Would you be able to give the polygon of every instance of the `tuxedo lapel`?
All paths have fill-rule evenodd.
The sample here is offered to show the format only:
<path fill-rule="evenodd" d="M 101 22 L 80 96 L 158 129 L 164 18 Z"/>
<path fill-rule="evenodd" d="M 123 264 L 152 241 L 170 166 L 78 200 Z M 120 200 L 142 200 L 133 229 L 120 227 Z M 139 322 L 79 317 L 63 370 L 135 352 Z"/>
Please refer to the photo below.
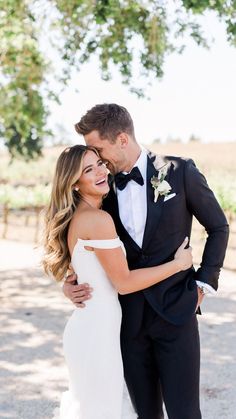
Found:
<path fill-rule="evenodd" d="M 151 180 L 152 176 L 158 176 L 158 172 L 163 166 L 168 165 L 170 166 L 166 175 L 165 180 L 168 182 L 172 168 L 172 164 L 167 161 L 163 156 L 158 156 L 150 152 L 148 153 L 147 162 L 147 217 L 146 222 L 143 239 L 142 249 L 144 250 L 149 244 L 152 237 L 158 226 L 163 207 L 164 199 L 164 195 L 158 197 L 157 202 L 154 202 L 154 189 L 151 184 Z"/>

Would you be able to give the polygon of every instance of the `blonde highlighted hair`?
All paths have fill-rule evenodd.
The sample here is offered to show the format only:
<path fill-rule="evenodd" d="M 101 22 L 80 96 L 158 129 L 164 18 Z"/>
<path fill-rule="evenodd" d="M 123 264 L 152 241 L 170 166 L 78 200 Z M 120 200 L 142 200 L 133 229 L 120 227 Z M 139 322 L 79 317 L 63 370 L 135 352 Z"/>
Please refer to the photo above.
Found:
<path fill-rule="evenodd" d="M 62 152 L 57 161 L 52 187 L 50 201 L 45 210 L 45 214 L 44 249 L 44 255 L 42 263 L 46 274 L 52 274 L 57 281 L 61 281 L 64 277 L 68 269 L 71 260 L 69 250 L 67 243 L 67 237 L 69 224 L 80 200 L 79 192 L 75 191 L 74 186 L 79 179 L 82 173 L 82 169 L 83 159 L 88 150 L 93 150 L 98 156 L 98 152 L 92 147 L 81 145 L 77 145 L 67 148 Z"/>

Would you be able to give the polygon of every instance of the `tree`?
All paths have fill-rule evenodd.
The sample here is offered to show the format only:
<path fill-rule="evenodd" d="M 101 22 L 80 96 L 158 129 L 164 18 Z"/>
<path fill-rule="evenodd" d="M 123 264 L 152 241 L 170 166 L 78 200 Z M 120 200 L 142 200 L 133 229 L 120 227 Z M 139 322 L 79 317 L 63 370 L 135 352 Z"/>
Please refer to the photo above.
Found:
<path fill-rule="evenodd" d="M 26 159 L 39 155 L 42 147 L 42 139 L 45 133 L 44 125 L 45 127 L 47 113 L 43 98 L 40 89 L 45 76 L 46 64 L 39 50 L 37 37 L 33 26 L 34 18 L 31 14 L 26 1 L 0 0 L 0 19 L 1 23 L 0 27 L 1 51 L 0 57 L 1 73 L 0 84 L 1 88 L 0 95 L 0 133 L 3 138 L 12 156 L 23 155 Z"/>
<path fill-rule="evenodd" d="M 201 139 L 197 136 L 194 134 L 192 134 L 189 138 L 189 140 L 187 141 L 194 143 L 200 143 L 201 141 Z"/>
<path fill-rule="evenodd" d="M 185 46 L 181 44 L 183 35 L 187 34 L 199 44 L 206 45 L 206 40 L 202 33 L 202 29 L 197 21 L 197 17 L 207 11 L 214 11 L 225 23 L 229 42 L 236 46 L 236 0 L 184 0 L 164 2 L 160 0 L 53 0 L 0 0 L 0 35 L 3 45 L 0 55 L 1 74 L 0 81 L 1 88 L 0 101 L 0 132 L 13 156 L 20 154 L 26 158 L 30 158 L 40 153 L 45 129 L 47 113 L 45 98 L 42 93 L 47 71 L 50 67 L 40 51 L 39 40 L 41 35 L 37 23 L 37 7 L 45 10 L 43 18 L 47 21 L 51 19 L 51 26 L 60 33 L 61 41 L 57 47 L 64 64 L 63 82 L 68 81 L 71 69 L 78 69 L 94 55 L 99 57 L 102 78 L 106 80 L 110 79 L 113 65 L 119 69 L 123 82 L 129 86 L 131 91 L 142 97 L 144 89 L 134 86 L 133 75 L 138 68 L 141 76 L 148 81 L 155 77 L 160 78 L 163 73 L 163 65 L 166 54 L 176 50 L 181 52 Z"/>
<path fill-rule="evenodd" d="M 132 85 L 132 77 L 134 66 L 138 64 L 140 74 L 148 78 L 152 75 L 160 78 L 163 74 L 163 66 L 165 55 L 175 50 L 182 52 L 185 45 L 179 44 L 184 34 L 188 34 L 200 45 L 206 45 L 206 40 L 203 35 L 201 25 L 197 23 L 196 16 L 203 14 L 206 10 L 211 10 L 217 13 L 221 19 L 225 21 L 229 42 L 236 44 L 236 0 L 187 0 L 163 2 L 163 0 L 148 0 L 144 1 L 124 0 L 99 0 L 95 1 L 87 0 L 83 1 L 73 0 L 56 0 L 57 8 L 61 14 L 58 22 L 61 26 L 65 42 L 63 46 L 64 52 L 63 59 L 71 65 L 67 68 L 77 67 L 89 60 L 92 54 L 98 55 L 100 62 L 102 79 L 106 80 L 111 77 L 110 67 L 111 63 L 118 67 L 124 83 L 131 84 L 131 90 L 138 94 L 142 95 L 142 90 L 136 90 Z"/>

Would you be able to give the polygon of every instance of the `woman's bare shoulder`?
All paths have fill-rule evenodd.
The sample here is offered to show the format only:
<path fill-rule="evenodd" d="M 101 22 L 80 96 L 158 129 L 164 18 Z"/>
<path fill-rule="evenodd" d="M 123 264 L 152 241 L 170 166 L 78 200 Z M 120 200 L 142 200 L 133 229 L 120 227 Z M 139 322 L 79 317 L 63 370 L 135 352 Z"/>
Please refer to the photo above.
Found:
<path fill-rule="evenodd" d="M 92 208 L 85 211 L 78 212 L 74 214 L 71 224 L 71 226 L 78 236 L 85 239 L 107 239 L 117 237 L 115 226 L 112 218 L 109 213 L 103 210 L 99 209 L 94 209 Z"/>
<path fill-rule="evenodd" d="M 95 215 L 91 221 L 91 225 L 93 226 L 92 234 L 94 239 L 108 239 L 117 237 L 117 235 L 115 225 L 113 220 L 110 214 L 103 210 L 98 210 Z"/>

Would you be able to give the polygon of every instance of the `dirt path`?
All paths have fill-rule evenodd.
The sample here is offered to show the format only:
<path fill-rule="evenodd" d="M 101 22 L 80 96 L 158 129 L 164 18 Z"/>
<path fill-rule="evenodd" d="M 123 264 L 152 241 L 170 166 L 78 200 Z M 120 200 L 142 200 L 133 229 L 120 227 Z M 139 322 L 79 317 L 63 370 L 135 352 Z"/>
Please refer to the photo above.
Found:
<path fill-rule="evenodd" d="M 37 266 L 40 253 L 34 250 L 31 245 L 6 241 L 0 241 L 1 310 L 0 349 L 0 419 L 51 419 L 54 408 L 58 405 L 61 392 L 67 387 L 67 375 L 62 353 L 62 332 L 67 319 L 71 311 L 71 306 L 63 297 L 60 288 L 51 280 L 43 275 L 41 269 Z M 201 387 L 201 399 L 203 419 L 236 419 L 236 358 L 235 354 L 236 336 L 236 274 L 228 271 L 222 271 L 220 291 L 217 296 L 206 297 L 203 307 L 204 315 L 199 319 L 202 348 Z"/>

